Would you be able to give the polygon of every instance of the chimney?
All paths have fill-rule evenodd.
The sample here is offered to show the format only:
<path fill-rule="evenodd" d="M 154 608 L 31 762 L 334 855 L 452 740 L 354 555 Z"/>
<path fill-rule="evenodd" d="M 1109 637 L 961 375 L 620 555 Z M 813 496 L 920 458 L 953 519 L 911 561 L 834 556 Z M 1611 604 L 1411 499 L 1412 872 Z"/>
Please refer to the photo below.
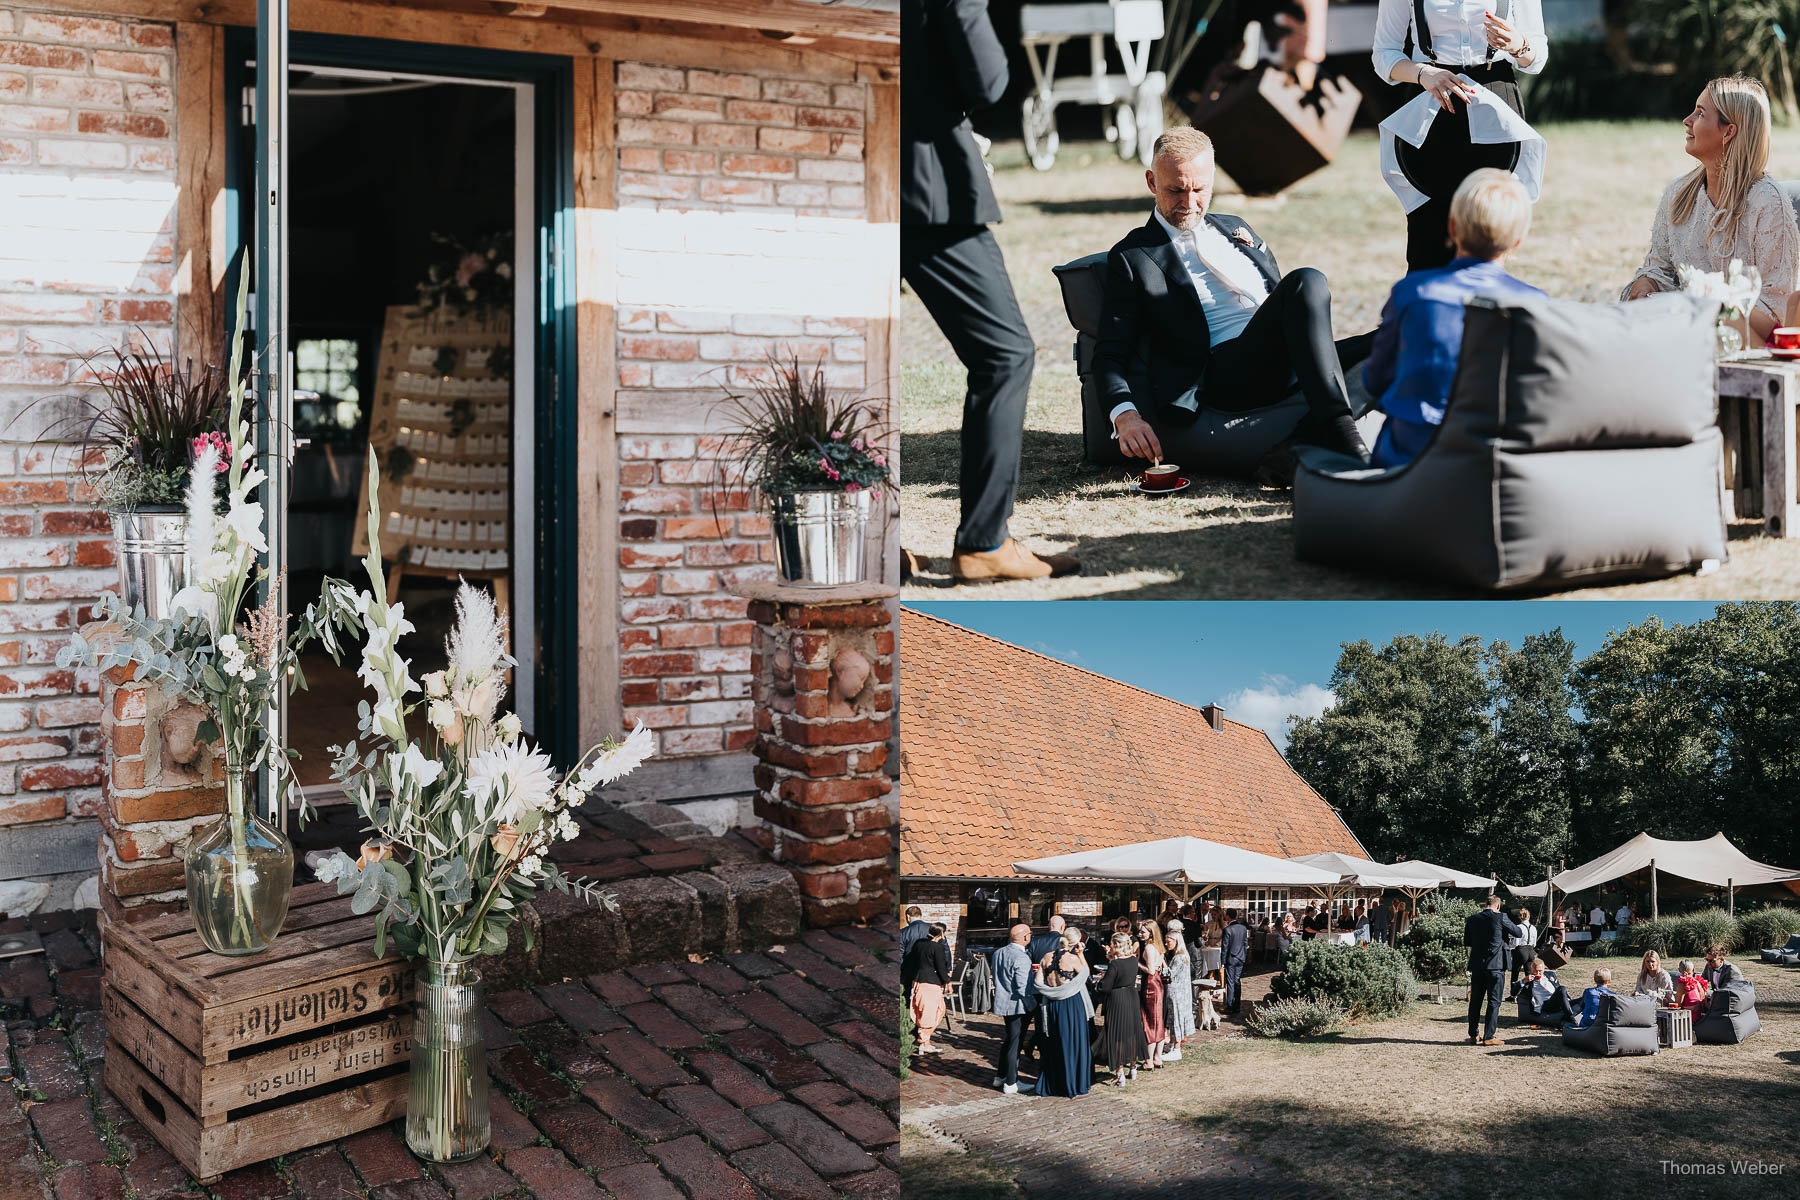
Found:
<path fill-rule="evenodd" d="M 1222 731 L 1224 720 L 1224 710 L 1221 705 L 1215 703 L 1204 706 L 1201 710 L 1211 728 L 1216 731 Z"/>

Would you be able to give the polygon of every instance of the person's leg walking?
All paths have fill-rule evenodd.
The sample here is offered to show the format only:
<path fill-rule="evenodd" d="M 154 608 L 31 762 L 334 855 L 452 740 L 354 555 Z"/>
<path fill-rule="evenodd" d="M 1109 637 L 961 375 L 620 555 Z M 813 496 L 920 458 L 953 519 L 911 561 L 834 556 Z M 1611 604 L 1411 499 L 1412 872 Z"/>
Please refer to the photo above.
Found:
<path fill-rule="evenodd" d="M 1503 1003 L 1504 973 L 1500 971 L 1490 971 L 1486 981 L 1487 1005 L 1484 1038 L 1492 1042 L 1496 1037 L 1500 1009 Z"/>
<path fill-rule="evenodd" d="M 1480 971 L 1471 971 L 1471 978 L 1467 1008 L 1468 1040 L 1475 1041 L 1480 1037 L 1482 990 L 1480 986 Z"/>
<path fill-rule="evenodd" d="M 951 345 L 968 374 L 963 417 L 960 486 L 961 521 L 956 536 L 956 550 L 988 551 L 1004 542 L 1016 494 L 1025 410 L 1035 353 L 1030 333 L 1020 310 L 997 242 L 986 227 L 908 227 L 903 230 L 902 274 Z"/>
<path fill-rule="evenodd" d="M 1229 1013 L 1236 1014 L 1240 1004 L 1242 963 L 1232 963 L 1225 966 L 1225 999 L 1226 1009 Z"/>
<path fill-rule="evenodd" d="M 1017 1082 L 1019 1056 L 1023 1032 L 1026 1021 L 1026 1013 L 1003 1016 L 1004 1029 L 996 1061 L 996 1073 L 1004 1086 L 1016 1086 Z"/>

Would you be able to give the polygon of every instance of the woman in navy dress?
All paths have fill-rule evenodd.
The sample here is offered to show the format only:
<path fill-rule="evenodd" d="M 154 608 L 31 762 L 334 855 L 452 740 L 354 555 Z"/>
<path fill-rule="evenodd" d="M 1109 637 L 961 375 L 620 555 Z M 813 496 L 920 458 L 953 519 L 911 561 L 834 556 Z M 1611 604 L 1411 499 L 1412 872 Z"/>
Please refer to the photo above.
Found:
<path fill-rule="evenodd" d="M 1038 1096 L 1077 1097 L 1088 1093 L 1093 1075 L 1089 1025 L 1094 1008 L 1087 990 L 1089 972 L 1081 951 L 1081 931 L 1072 927 L 1066 930 L 1062 947 L 1043 956 L 1037 991 L 1040 998 L 1040 1070 L 1035 1089 Z"/>

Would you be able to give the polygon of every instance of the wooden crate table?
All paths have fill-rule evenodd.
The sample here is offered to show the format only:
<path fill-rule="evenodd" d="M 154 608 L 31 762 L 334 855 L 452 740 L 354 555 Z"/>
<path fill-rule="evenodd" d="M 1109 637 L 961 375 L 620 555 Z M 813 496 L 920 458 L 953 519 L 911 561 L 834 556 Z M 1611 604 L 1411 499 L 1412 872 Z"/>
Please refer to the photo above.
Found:
<path fill-rule="evenodd" d="M 1663 1046 L 1673 1049 L 1692 1047 L 1694 1043 L 1692 1017 L 1690 1010 L 1658 1007 L 1656 1013 L 1659 1040 Z"/>
<path fill-rule="evenodd" d="M 106 1034 L 105 1081 L 110 1092 L 197 1178 L 207 1181 L 233 1169 L 333 1140 L 389 1121 L 405 1112 L 411 1029 L 411 965 L 389 948 L 387 958 L 373 958 L 373 916 L 355 916 L 333 885 L 316 883 L 295 888 L 283 932 L 265 953 L 236 959 L 207 952 L 185 912 L 130 925 L 109 921 L 103 928 L 102 1002 Z"/>
<path fill-rule="evenodd" d="M 1800 364 L 1776 359 L 1766 351 L 1747 352 L 1718 365 L 1719 424 L 1725 445 L 1725 498 L 1733 519 L 1760 518 L 1769 537 L 1800 537 L 1800 419 L 1795 415 L 1800 402 Z"/>

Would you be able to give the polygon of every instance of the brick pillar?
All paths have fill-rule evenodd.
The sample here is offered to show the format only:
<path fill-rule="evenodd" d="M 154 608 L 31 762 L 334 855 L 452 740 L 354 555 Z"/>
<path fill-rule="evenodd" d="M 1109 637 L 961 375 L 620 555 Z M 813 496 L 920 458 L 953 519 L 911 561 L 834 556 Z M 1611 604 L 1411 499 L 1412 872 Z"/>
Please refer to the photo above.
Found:
<path fill-rule="evenodd" d="M 222 759 L 213 747 L 194 741 L 202 710 L 177 698 L 165 696 L 159 684 L 130 682 L 131 668 L 115 668 L 101 674 L 101 721 L 104 738 L 99 850 L 101 911 L 107 919 L 135 920 L 185 907 L 183 855 L 192 834 L 216 821 L 223 811 Z M 83 634 L 102 656 L 112 643 L 108 626 L 97 623 L 84 628 Z"/>
<path fill-rule="evenodd" d="M 757 754 L 755 811 L 762 824 L 749 833 L 795 873 L 808 925 L 836 925 L 888 912 L 892 906 L 897 820 L 884 767 L 893 726 L 895 646 L 888 601 L 896 589 L 872 584 L 830 589 L 798 589 L 769 583 L 742 587 L 754 623 L 752 681 Z M 855 695 L 844 696 L 846 685 L 861 679 Z"/>

